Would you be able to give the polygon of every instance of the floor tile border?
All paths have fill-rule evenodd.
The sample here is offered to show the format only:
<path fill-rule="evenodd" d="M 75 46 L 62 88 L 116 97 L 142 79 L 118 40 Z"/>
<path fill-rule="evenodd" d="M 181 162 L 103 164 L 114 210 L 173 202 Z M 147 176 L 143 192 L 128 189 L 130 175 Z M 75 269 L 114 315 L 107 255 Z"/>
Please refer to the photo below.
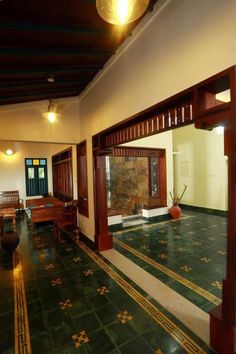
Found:
<path fill-rule="evenodd" d="M 149 301 L 136 290 L 125 280 L 117 273 L 100 257 L 93 251 L 82 242 L 80 240 L 77 244 L 82 250 L 92 258 L 92 260 L 98 264 L 121 288 L 147 312 L 151 315 L 160 326 L 174 339 L 190 354 L 206 354 L 206 352 L 187 334 L 181 329 L 171 320 L 159 310 Z"/>
<path fill-rule="evenodd" d="M 13 252 L 13 269 L 14 291 L 14 316 L 15 338 L 15 354 L 32 354 L 30 338 L 30 334 L 29 327 L 27 307 L 25 291 L 23 273 L 21 260 L 20 255 L 19 247 Z"/>
<path fill-rule="evenodd" d="M 192 290 L 216 305 L 218 305 L 221 303 L 221 299 L 212 294 L 206 290 L 205 290 L 192 282 L 159 263 L 145 255 L 123 242 L 114 237 L 113 242 L 139 258 L 170 277 L 180 283 Z"/>
<path fill-rule="evenodd" d="M 131 227 L 125 228 L 119 231 L 113 231 L 112 234 L 114 235 L 118 235 L 131 232 L 140 230 L 144 230 L 155 227 L 161 225 L 171 223 L 175 223 L 182 220 L 183 219 L 193 218 L 196 216 L 192 215 L 182 215 L 180 219 L 172 219 L 159 222 L 157 222 L 149 224 L 148 223 L 140 225 L 136 227 Z"/>

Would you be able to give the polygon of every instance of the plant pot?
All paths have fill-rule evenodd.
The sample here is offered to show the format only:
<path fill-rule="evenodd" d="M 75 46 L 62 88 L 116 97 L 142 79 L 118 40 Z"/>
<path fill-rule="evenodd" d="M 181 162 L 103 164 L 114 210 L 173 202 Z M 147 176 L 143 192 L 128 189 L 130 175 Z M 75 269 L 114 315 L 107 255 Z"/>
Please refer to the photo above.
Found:
<path fill-rule="evenodd" d="M 15 250 L 19 243 L 19 237 L 18 233 L 17 233 L 13 231 L 9 231 L 9 232 L 4 233 L 3 238 L 1 240 L 1 244 L 3 249 L 6 251 L 11 253 L 12 252 Z"/>
<path fill-rule="evenodd" d="M 169 212 L 171 216 L 175 219 L 176 219 L 180 218 L 181 214 L 181 209 L 178 204 L 174 204 L 169 208 Z"/>

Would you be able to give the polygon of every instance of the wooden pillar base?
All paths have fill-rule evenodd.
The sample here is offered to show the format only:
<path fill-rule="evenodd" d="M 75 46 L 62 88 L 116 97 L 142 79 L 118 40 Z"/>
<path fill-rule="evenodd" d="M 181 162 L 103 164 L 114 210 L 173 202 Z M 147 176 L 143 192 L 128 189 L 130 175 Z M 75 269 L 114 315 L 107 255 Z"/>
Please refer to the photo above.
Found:
<path fill-rule="evenodd" d="M 222 354 L 236 354 L 236 326 L 225 321 L 222 316 L 222 309 L 220 305 L 214 309 L 210 313 L 210 342 L 211 346 L 217 353 Z"/>
<path fill-rule="evenodd" d="M 114 248 L 113 247 L 113 238 L 111 233 L 108 233 L 104 235 L 95 235 L 95 246 L 97 250 L 102 251 L 110 249 Z"/>

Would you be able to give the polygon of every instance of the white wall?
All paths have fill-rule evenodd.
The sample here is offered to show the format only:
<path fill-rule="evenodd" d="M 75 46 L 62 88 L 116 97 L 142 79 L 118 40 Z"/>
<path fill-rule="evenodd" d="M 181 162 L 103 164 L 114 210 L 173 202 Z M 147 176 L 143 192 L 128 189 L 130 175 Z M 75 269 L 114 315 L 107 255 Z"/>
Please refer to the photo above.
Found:
<path fill-rule="evenodd" d="M 53 144 L 33 143 L 10 142 L 0 141 L 0 191 L 9 190 L 19 190 L 20 196 L 24 200 L 30 197 L 26 197 L 25 176 L 25 158 L 29 157 L 30 158 L 47 158 L 48 168 L 48 191 L 52 193 L 53 192 L 52 177 L 52 172 L 51 157 L 52 155 L 69 147 L 68 145 Z M 12 147 L 16 151 L 14 155 L 10 156 L 6 156 L 4 152 L 7 146 Z M 76 190 L 76 179 L 74 176 L 73 182 Z"/>
<path fill-rule="evenodd" d="M 227 210 L 227 160 L 224 155 L 224 136 L 217 134 L 216 130 L 208 131 L 195 129 L 192 125 L 186 127 L 180 128 L 173 131 L 173 142 L 175 154 L 174 157 L 175 183 L 175 192 L 180 195 L 185 185 L 188 186 L 181 203 L 190 205 L 223 210 Z"/>

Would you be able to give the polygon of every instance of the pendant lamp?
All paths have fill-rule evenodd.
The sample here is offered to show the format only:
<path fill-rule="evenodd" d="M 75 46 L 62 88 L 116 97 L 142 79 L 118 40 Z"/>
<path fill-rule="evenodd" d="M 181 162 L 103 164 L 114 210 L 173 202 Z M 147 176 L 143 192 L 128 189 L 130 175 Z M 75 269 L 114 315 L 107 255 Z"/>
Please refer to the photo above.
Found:
<path fill-rule="evenodd" d="M 53 124 L 57 119 L 58 118 L 60 117 L 60 114 L 57 113 L 56 110 L 55 106 L 51 98 L 49 101 L 48 109 L 47 112 L 43 113 L 43 117 L 47 118 L 50 123 Z"/>
<path fill-rule="evenodd" d="M 117 25 L 121 25 L 129 23 L 134 21 L 140 17 L 144 13 L 147 8 L 149 0 L 96 0 L 96 4 L 97 10 L 100 16 L 107 22 Z"/>

